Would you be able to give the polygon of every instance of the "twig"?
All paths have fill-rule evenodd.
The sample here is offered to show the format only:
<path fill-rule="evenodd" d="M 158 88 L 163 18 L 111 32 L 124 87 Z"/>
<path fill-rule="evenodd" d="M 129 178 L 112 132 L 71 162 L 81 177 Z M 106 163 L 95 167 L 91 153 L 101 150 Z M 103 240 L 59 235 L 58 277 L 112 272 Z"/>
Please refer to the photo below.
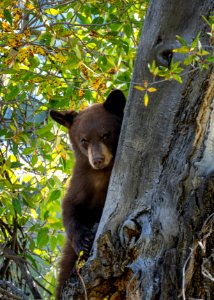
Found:
<path fill-rule="evenodd" d="M 3 253 L 5 257 L 13 260 L 19 268 L 22 274 L 22 276 L 25 280 L 29 287 L 35 299 L 42 299 L 41 295 L 40 294 L 33 278 L 27 269 L 26 265 L 26 261 L 24 258 L 20 257 L 10 249 L 5 246 L 4 244 L 0 243 L 0 249 Z"/>
<path fill-rule="evenodd" d="M 99 27 L 111 25 L 111 24 L 116 23 L 120 24 L 123 22 L 117 21 L 112 21 L 110 22 L 109 22 L 101 24 L 79 24 L 81 23 L 72 24 L 69 22 L 60 22 L 50 23 L 49 25 L 52 27 L 56 25 L 67 25 L 69 27 L 92 27 L 99 26 Z M 43 23 L 42 25 L 35 26 L 34 29 L 42 28 L 44 27 Z"/>
<path fill-rule="evenodd" d="M 85 283 L 82 276 L 81 276 L 80 272 L 77 272 L 77 274 L 82 284 L 84 292 L 85 298 L 85 300 L 88 300 L 87 292 L 86 288 Z"/>
<path fill-rule="evenodd" d="M 214 282 L 214 278 L 210 272 L 204 267 L 206 266 L 204 266 L 207 261 L 209 261 L 209 258 L 208 258 L 204 260 L 202 266 L 202 272 L 203 276 L 207 278 L 213 282 Z"/>
<path fill-rule="evenodd" d="M 17 288 L 14 284 L 8 281 L 0 280 L 0 290 L 1 293 L 7 294 L 8 297 L 12 297 L 13 299 L 22 300 L 28 300 L 28 297 L 20 290 L 22 289 Z M 8 288 L 14 293 L 20 296 L 20 297 L 17 296 L 8 292 L 8 291 L 2 288 L 1 287 L 5 287 Z"/>
<path fill-rule="evenodd" d="M 5 293 L 9 298 L 10 300 L 12 298 L 16 300 L 22 300 L 22 298 L 13 294 L 12 294 L 6 290 L 0 287 L 0 296 L 4 296 Z"/>
<path fill-rule="evenodd" d="M 183 300 L 186 300 L 186 294 L 185 296 L 187 282 L 186 281 L 187 276 L 194 264 L 194 256 L 197 249 L 199 246 L 201 249 L 203 254 L 205 254 L 206 250 L 206 242 L 209 237 L 213 231 L 214 216 L 213 212 L 205 221 L 203 225 L 200 234 L 204 236 L 200 239 L 194 241 L 193 246 L 184 264 L 182 272 L 182 296 Z M 204 266 L 205 261 L 202 265 L 202 273 L 204 276 L 212 281 L 214 281 L 214 279 L 207 269 Z M 187 266 L 188 262 L 189 264 L 187 268 Z"/>
<path fill-rule="evenodd" d="M 76 271 L 79 278 L 82 284 L 84 292 L 85 298 L 85 300 L 88 300 L 87 292 L 85 283 L 83 278 L 80 273 L 81 270 L 85 264 L 84 253 L 83 251 L 80 251 L 76 264 Z"/>

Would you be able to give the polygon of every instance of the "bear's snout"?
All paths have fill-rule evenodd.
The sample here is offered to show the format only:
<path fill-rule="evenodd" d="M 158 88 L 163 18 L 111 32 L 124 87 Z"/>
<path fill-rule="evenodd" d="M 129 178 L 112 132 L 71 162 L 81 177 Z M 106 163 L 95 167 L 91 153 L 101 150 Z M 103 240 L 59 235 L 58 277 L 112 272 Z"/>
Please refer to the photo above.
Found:
<path fill-rule="evenodd" d="M 108 166 L 110 163 L 113 157 L 112 153 L 109 150 L 103 143 L 98 143 L 100 144 L 93 145 L 89 145 L 88 150 L 88 157 L 90 165 L 95 169 L 102 169 Z"/>
<path fill-rule="evenodd" d="M 105 159 L 105 157 L 103 156 L 99 156 L 101 157 L 95 157 L 92 159 L 93 163 L 93 166 L 97 169 L 101 169 L 105 167 L 104 163 Z"/>

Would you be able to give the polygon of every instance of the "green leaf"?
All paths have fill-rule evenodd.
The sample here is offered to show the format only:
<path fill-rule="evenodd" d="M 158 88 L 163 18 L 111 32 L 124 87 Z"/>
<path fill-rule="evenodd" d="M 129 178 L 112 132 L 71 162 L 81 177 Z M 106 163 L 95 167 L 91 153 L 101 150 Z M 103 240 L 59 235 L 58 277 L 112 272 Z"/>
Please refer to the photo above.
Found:
<path fill-rule="evenodd" d="M 51 32 L 45 32 L 45 33 L 40 35 L 39 38 L 39 42 L 41 45 L 45 45 L 50 46 L 52 39 L 53 38 L 51 34 L 49 33 Z"/>
<path fill-rule="evenodd" d="M 38 155 L 34 154 L 32 157 L 31 162 L 34 167 L 37 163 L 38 161 Z"/>
<path fill-rule="evenodd" d="M 126 24 L 124 27 L 124 31 L 127 37 L 130 38 L 132 34 L 132 28 L 130 24 Z"/>
<path fill-rule="evenodd" d="M 125 41 L 123 41 L 121 42 L 124 50 L 128 55 L 129 48 L 129 44 Z"/>
<path fill-rule="evenodd" d="M 51 235 L 50 240 L 50 246 L 53 252 L 54 251 L 56 250 L 57 242 L 57 238 L 55 236 Z"/>
<path fill-rule="evenodd" d="M 35 248 L 35 241 L 34 240 L 30 240 L 29 249 L 33 252 Z"/>
<path fill-rule="evenodd" d="M 5 8 L 4 11 L 4 16 L 6 20 L 11 24 L 9 25 L 12 25 L 12 21 L 13 19 L 11 14 L 9 10 Z"/>
<path fill-rule="evenodd" d="M 81 51 L 78 45 L 76 45 L 76 47 L 74 49 L 75 52 L 77 57 L 81 60 L 82 56 Z"/>
<path fill-rule="evenodd" d="M 32 255 L 27 254 L 27 257 L 30 261 L 36 270 L 38 270 L 38 264 L 36 260 L 34 259 Z M 33 243 L 32 244 L 31 246 L 32 250 L 31 249 L 32 253 L 35 248 L 35 244 L 34 242 L 34 247 L 32 247 Z M 30 241 L 32 242 L 34 241 Z"/>
<path fill-rule="evenodd" d="M 20 168 L 22 165 L 23 167 L 23 164 L 17 161 L 18 162 L 11 162 L 11 168 L 15 168 L 13 169 Z"/>
<path fill-rule="evenodd" d="M 173 75 L 173 79 L 174 79 L 180 83 L 182 83 L 183 82 L 181 77 L 178 75 Z"/>
<path fill-rule="evenodd" d="M 0 67 L 3 68 L 4 68 L 4 70 L 1 70 L 0 68 L 0 71 L 4 73 L 5 74 L 15 74 L 18 72 L 16 70 L 10 69 L 6 69 L 5 70 L 5 66 L 0 64 Z"/>
<path fill-rule="evenodd" d="M 181 37 L 177 35 L 176 34 L 176 38 L 183 46 L 187 46 L 188 48 L 188 43 Z"/>
<path fill-rule="evenodd" d="M 17 96 L 19 92 L 19 88 L 15 85 L 14 86 L 10 86 L 8 89 L 8 92 L 6 96 L 5 94 L 5 99 L 7 100 L 11 100 L 15 98 L 17 97 L 15 96 Z"/>
<path fill-rule="evenodd" d="M 22 154 L 27 155 L 32 154 L 30 153 L 34 152 L 35 149 L 32 147 L 27 147 L 23 150 Z"/>
<path fill-rule="evenodd" d="M 208 56 L 206 60 L 211 63 L 214 63 L 214 56 L 210 56 L 209 58 Z"/>
<path fill-rule="evenodd" d="M 191 48 L 195 49 L 198 44 L 200 35 L 200 32 L 193 41 L 191 45 Z"/>
<path fill-rule="evenodd" d="M 64 235 L 60 234 L 58 234 L 57 239 L 57 243 L 58 245 L 63 246 L 65 239 Z"/>
<path fill-rule="evenodd" d="M 49 240 L 48 228 L 47 230 L 47 228 L 43 228 L 39 230 L 37 237 L 37 245 L 39 249 L 43 248 L 44 247 L 48 244 Z"/>
<path fill-rule="evenodd" d="M 48 124 L 44 126 L 37 130 L 36 129 L 36 134 L 41 137 L 45 137 L 49 132 L 50 134 L 51 127 L 52 129 L 52 124 L 50 124 L 52 123 Z"/>
<path fill-rule="evenodd" d="M 52 192 L 49 198 L 49 201 L 54 201 L 60 198 L 61 196 L 61 191 L 57 189 L 57 190 L 52 191 Z"/>
<path fill-rule="evenodd" d="M 99 16 L 99 17 L 94 18 L 92 22 L 92 24 L 103 24 L 104 23 L 104 19 L 103 18 Z"/>
<path fill-rule="evenodd" d="M 193 57 L 194 56 L 191 55 L 187 56 L 184 60 L 184 65 L 188 65 L 192 63 L 193 61 Z"/>
<path fill-rule="evenodd" d="M 17 199 L 13 198 L 12 200 L 12 204 L 16 212 L 20 215 L 21 215 L 21 210 L 22 212 L 20 201 Z"/>
<path fill-rule="evenodd" d="M 212 24 L 202 15 L 201 17 L 202 17 L 207 24 L 207 25 L 211 27 Z"/>

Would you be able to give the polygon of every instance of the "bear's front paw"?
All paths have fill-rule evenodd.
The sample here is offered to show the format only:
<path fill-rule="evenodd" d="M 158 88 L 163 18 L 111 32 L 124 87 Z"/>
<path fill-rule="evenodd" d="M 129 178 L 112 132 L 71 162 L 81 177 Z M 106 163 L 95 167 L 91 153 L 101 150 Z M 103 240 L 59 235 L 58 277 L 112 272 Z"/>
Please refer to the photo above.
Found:
<path fill-rule="evenodd" d="M 89 255 L 90 250 L 93 242 L 94 236 L 90 230 L 86 227 L 82 226 L 81 229 L 78 230 L 78 233 L 74 234 L 73 241 L 73 246 L 74 250 L 78 256 L 80 251 L 84 251 L 85 253 L 85 254 Z"/>

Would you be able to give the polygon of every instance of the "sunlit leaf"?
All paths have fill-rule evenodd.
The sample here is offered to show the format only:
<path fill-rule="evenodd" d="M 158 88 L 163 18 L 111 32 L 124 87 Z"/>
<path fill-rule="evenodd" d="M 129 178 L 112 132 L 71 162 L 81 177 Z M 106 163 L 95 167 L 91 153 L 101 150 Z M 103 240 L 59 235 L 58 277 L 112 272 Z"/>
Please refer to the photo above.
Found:
<path fill-rule="evenodd" d="M 182 79 L 181 76 L 175 74 L 174 76 L 173 74 L 173 79 L 174 79 L 180 83 L 182 83 Z"/>
<path fill-rule="evenodd" d="M 145 89 L 145 88 L 141 86 L 135 85 L 134 88 L 140 91 L 144 91 Z"/>
<path fill-rule="evenodd" d="M 195 53 L 200 56 L 205 56 L 211 54 L 207 51 L 205 50 L 201 50 Z"/>
<path fill-rule="evenodd" d="M 190 50 L 188 46 L 182 46 L 182 47 L 177 49 L 173 49 L 173 52 L 178 53 L 184 54 L 188 54 Z"/>
<path fill-rule="evenodd" d="M 200 34 L 200 32 L 193 41 L 191 45 L 191 48 L 193 49 L 197 48 L 195 47 L 198 46 Z"/>
<path fill-rule="evenodd" d="M 150 88 L 148 88 L 147 91 L 153 93 L 151 92 L 156 92 L 158 90 L 156 88 L 152 87 Z"/>
<path fill-rule="evenodd" d="M 145 93 L 144 96 L 144 103 L 145 107 L 147 107 L 149 102 L 149 100 L 148 93 Z"/>
<path fill-rule="evenodd" d="M 51 15 L 55 15 L 54 16 L 59 14 L 61 12 L 57 9 L 51 8 L 47 9 L 46 8 L 45 12 Z"/>
<path fill-rule="evenodd" d="M 43 228 L 39 230 L 37 237 L 37 245 L 40 249 L 47 245 L 48 241 L 49 241 L 49 237 L 48 230 L 47 228 Z"/>

